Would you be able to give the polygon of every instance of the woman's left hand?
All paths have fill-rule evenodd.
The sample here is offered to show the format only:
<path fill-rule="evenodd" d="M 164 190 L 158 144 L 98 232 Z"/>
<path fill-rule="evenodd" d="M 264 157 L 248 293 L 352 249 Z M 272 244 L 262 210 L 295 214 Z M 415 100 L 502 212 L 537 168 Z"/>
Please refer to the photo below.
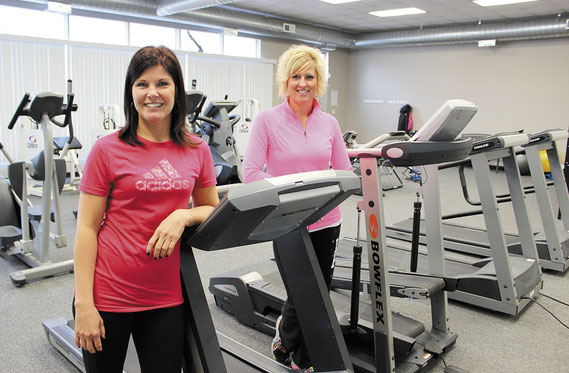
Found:
<path fill-rule="evenodd" d="M 147 255 L 152 255 L 156 259 L 166 257 L 171 255 L 185 228 L 203 222 L 219 202 L 217 191 L 215 185 L 210 187 L 198 188 L 194 189 L 192 196 L 192 209 L 179 209 L 174 211 L 165 219 L 159 225 L 150 239 L 148 243 L 146 251 Z"/>
<path fill-rule="evenodd" d="M 174 211 L 165 219 L 159 225 L 150 239 L 148 243 L 146 251 L 147 255 L 152 255 L 155 259 L 167 257 L 172 253 L 186 226 L 191 225 L 191 219 L 192 221 L 190 210 L 179 209 Z"/>

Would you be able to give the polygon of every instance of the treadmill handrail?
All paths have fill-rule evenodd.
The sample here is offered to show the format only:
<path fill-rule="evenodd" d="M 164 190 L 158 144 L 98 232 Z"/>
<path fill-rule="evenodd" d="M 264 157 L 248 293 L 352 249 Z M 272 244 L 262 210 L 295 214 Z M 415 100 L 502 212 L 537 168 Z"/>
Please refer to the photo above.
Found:
<path fill-rule="evenodd" d="M 408 140 L 411 138 L 403 131 L 397 131 L 395 132 L 391 132 L 380 135 L 370 141 L 366 143 L 361 146 L 356 147 L 359 148 L 372 148 L 377 146 L 381 144 L 386 141 L 400 139 L 404 140 Z"/>
<path fill-rule="evenodd" d="M 437 164 L 454 161 L 462 160 L 467 157 L 471 150 L 472 146 L 472 138 L 459 138 L 452 141 L 402 141 L 386 144 L 380 147 L 372 148 L 365 148 L 347 149 L 348 156 L 352 158 L 380 158 L 388 160 L 395 166 L 407 166 Z"/>
<path fill-rule="evenodd" d="M 530 135 L 530 139 L 529 143 L 522 146 L 529 146 L 537 144 L 556 141 L 561 140 L 567 140 L 569 134 L 567 130 L 557 129 L 551 129 L 544 131 Z"/>
<path fill-rule="evenodd" d="M 497 142 L 501 146 L 498 148 L 504 148 L 527 144 L 529 141 L 529 135 L 522 133 L 511 133 L 509 134 L 496 135 L 481 139 L 473 142 L 473 150 L 477 150 L 481 148 L 484 148 L 484 144 Z M 492 149 L 496 149 L 495 145 Z"/>

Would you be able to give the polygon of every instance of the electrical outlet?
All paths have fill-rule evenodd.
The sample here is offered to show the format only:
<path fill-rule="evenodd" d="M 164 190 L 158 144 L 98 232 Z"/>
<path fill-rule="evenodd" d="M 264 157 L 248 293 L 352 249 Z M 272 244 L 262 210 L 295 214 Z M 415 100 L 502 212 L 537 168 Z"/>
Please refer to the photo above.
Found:
<path fill-rule="evenodd" d="M 289 33 L 295 33 L 295 27 L 297 26 L 293 25 L 295 24 L 283 23 L 283 31 Z"/>

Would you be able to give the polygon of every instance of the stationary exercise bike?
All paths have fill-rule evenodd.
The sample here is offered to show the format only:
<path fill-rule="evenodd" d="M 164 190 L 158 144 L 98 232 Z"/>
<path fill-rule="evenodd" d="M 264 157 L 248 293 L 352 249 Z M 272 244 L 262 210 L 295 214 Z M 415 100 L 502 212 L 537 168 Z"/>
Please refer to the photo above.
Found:
<path fill-rule="evenodd" d="M 188 108 L 188 119 L 191 125 L 193 133 L 201 137 L 209 145 L 212 155 L 216 174 L 217 184 L 222 185 L 242 182 L 241 162 L 240 154 L 233 136 L 234 126 L 241 120 L 240 115 L 236 114 L 230 115 L 230 112 L 238 106 L 238 102 L 225 100 L 221 101 L 211 101 L 204 110 L 203 107 L 207 98 L 202 92 L 194 90 L 187 92 Z"/>
<path fill-rule="evenodd" d="M 74 95 L 70 93 L 67 98 L 67 104 L 63 104 L 63 96 L 52 93 L 40 93 L 32 101 L 26 92 L 7 128 L 12 129 L 20 116 L 27 116 L 41 125 L 45 149 L 28 162 L 14 162 L 9 156 L 8 179 L 0 178 L 0 205 L 3 211 L 0 221 L 0 250 L 8 255 L 15 255 L 32 268 L 11 273 L 10 277 L 15 286 L 21 286 L 30 280 L 73 271 L 73 259 L 57 263 L 51 263 L 49 257 L 50 240 L 53 240 L 57 248 L 66 247 L 66 237 L 63 232 L 59 203 L 59 195 L 65 181 L 66 167 L 64 159 L 54 158 L 54 149 L 51 122 L 62 128 L 70 124 L 71 112 L 76 110 L 77 106 L 73 104 Z M 32 206 L 28 200 L 27 175 L 36 180 L 43 181 L 41 206 Z M 50 230 L 50 224 L 53 220 L 57 231 L 52 234 Z M 65 114 L 64 122 L 60 122 L 54 118 Z"/>

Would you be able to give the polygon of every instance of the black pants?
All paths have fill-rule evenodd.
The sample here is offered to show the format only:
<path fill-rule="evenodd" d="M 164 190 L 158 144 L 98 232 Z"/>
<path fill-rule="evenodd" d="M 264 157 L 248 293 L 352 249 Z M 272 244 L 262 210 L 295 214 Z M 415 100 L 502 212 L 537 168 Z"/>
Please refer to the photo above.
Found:
<path fill-rule="evenodd" d="M 170 373 L 180 373 L 182 364 L 184 319 L 183 314 L 183 305 L 171 308 L 165 308 L 129 313 L 99 312 L 105 325 L 106 338 L 102 340 L 102 351 L 92 354 L 88 351 L 83 349 L 82 354 L 87 373 L 122 373 L 131 334 L 135 345 L 142 373 L 166 372 Z M 75 317 L 75 311 L 73 307 L 73 314 Z"/>
<path fill-rule="evenodd" d="M 312 366 L 310 358 L 304 341 L 294 305 L 288 297 L 283 305 L 281 313 L 282 317 L 279 328 L 279 334 L 284 347 L 288 351 L 293 352 L 293 361 L 300 367 L 304 369 Z M 329 291 L 333 275 L 335 254 L 337 248 L 340 231 L 340 224 L 338 226 L 327 228 L 313 232 L 309 234 L 326 284 Z M 275 250 L 275 258 L 282 278 L 284 278 L 278 254 Z M 286 289 L 286 281 L 283 281 Z"/>

